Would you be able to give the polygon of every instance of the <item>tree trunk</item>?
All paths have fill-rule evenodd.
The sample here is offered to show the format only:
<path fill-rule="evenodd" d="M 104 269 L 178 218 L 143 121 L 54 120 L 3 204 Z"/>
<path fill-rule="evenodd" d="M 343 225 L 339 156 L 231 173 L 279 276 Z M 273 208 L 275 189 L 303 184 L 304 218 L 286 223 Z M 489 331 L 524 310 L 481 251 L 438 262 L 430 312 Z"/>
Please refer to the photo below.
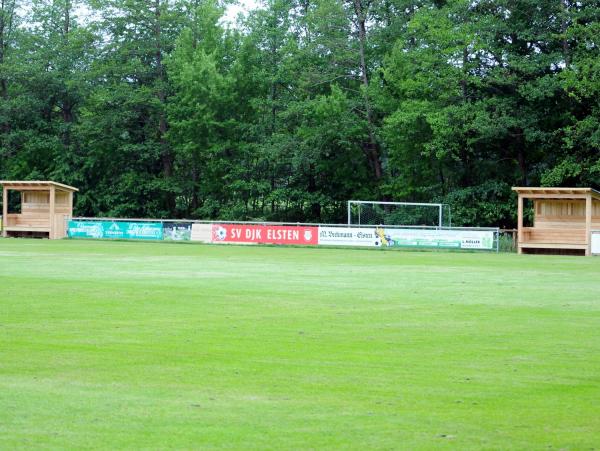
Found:
<path fill-rule="evenodd" d="M 64 11 L 63 33 L 63 38 L 65 42 L 68 42 L 68 38 L 70 29 L 70 12 L 71 4 L 70 0 L 65 0 Z"/>
<path fill-rule="evenodd" d="M 13 20 L 16 6 L 14 1 L 0 0 L 0 66 L 4 63 L 8 46 L 8 42 L 13 28 Z M 4 75 L 4 71 L 1 71 L 0 80 L 0 98 L 6 99 L 8 96 L 8 92 L 7 81 Z"/>
<path fill-rule="evenodd" d="M 318 192 L 316 180 L 316 169 L 314 163 L 310 163 L 309 167 L 308 182 L 308 193 L 312 194 Z M 310 213 L 312 218 L 320 221 L 321 217 L 321 204 L 318 202 L 312 202 L 310 206 Z"/>
<path fill-rule="evenodd" d="M 562 18 L 561 29 L 562 35 L 563 33 L 562 44 L 563 56 L 565 60 L 565 67 L 568 68 L 571 63 L 570 52 L 568 40 L 566 36 L 566 32 L 568 27 L 568 5 L 567 0 L 561 0 Z"/>
<path fill-rule="evenodd" d="M 521 185 L 523 186 L 528 186 L 527 172 L 525 156 L 525 153 L 521 144 L 518 148 L 517 151 L 517 160 L 519 168 L 521 175 Z"/>
<path fill-rule="evenodd" d="M 273 175 L 271 175 L 271 191 L 272 193 L 275 189 L 275 176 Z M 276 199 L 272 198 L 271 203 L 271 213 L 274 214 L 275 212 L 275 200 Z"/>
<path fill-rule="evenodd" d="M 192 163 L 193 164 L 192 171 L 192 187 L 191 210 L 190 214 L 194 212 L 199 208 L 198 186 L 199 174 L 197 161 L 196 163 L 195 158 Z"/>
<path fill-rule="evenodd" d="M 64 131 L 62 134 L 62 143 L 67 149 L 71 143 L 70 124 L 74 122 L 73 111 L 74 106 L 70 98 L 68 90 L 65 87 L 65 91 L 63 95 L 61 109 L 63 122 L 66 124 Z M 70 30 L 70 18 L 71 0 L 65 0 L 63 12 L 63 27 L 62 32 L 63 48 L 65 52 L 68 51 L 68 47 Z M 68 64 L 64 66 L 65 75 L 63 76 L 67 77 L 67 73 L 69 70 Z"/>
<path fill-rule="evenodd" d="M 0 65 L 4 64 L 5 40 L 5 26 L 6 28 L 5 19 L 5 1 L 1 0 L 0 3 Z M 0 98 L 6 98 L 7 92 L 6 80 L 4 76 L 0 76 Z"/>
<path fill-rule="evenodd" d="M 363 86 L 363 98 L 366 114 L 368 133 L 368 143 L 363 144 L 363 149 L 370 163 L 375 179 L 378 180 L 382 177 L 382 166 L 380 156 L 379 147 L 375 135 L 375 130 L 371 104 L 368 92 L 369 84 L 365 53 L 366 37 L 366 16 L 361 0 L 353 0 L 353 2 L 357 23 L 359 39 L 359 49 L 361 78 Z"/>
<path fill-rule="evenodd" d="M 520 174 L 521 174 L 520 181 L 521 186 L 528 186 L 527 167 L 525 145 L 524 134 L 523 130 L 519 128 L 513 135 L 515 146 L 516 158 Z"/>
<path fill-rule="evenodd" d="M 446 184 L 442 163 L 438 161 L 438 174 L 440 182 L 443 197 L 447 194 L 446 188 Z"/>
<path fill-rule="evenodd" d="M 159 113 L 158 136 L 161 152 L 161 156 L 163 167 L 163 177 L 167 180 L 171 180 L 173 173 L 173 169 L 174 159 L 166 139 L 167 125 L 166 113 L 165 72 L 162 60 L 161 29 L 161 5 L 160 0 L 155 0 L 154 5 L 156 50 L 155 54 L 157 73 L 157 85 L 158 83 L 157 96 L 161 105 Z M 166 206 L 170 215 L 175 215 L 175 197 L 171 191 L 166 191 Z"/>
<path fill-rule="evenodd" d="M 468 48 L 465 46 L 463 49 L 462 61 L 463 69 L 463 76 L 460 82 L 463 101 L 466 103 L 468 99 L 467 81 L 468 73 Z"/>

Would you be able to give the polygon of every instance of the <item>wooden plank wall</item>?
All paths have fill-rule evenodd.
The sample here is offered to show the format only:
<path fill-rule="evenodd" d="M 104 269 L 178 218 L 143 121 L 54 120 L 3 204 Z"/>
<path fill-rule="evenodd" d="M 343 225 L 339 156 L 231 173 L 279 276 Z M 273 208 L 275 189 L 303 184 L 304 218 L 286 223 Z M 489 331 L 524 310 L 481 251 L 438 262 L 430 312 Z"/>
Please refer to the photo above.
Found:
<path fill-rule="evenodd" d="M 566 200 L 534 199 L 534 227 L 522 227 L 522 244 L 544 245 L 548 248 L 570 246 L 587 249 L 589 245 L 588 241 L 589 233 L 586 223 L 586 200 Z M 591 221 L 591 230 L 600 228 L 600 201 L 593 200 L 591 213 L 589 217 Z"/>
<path fill-rule="evenodd" d="M 585 230 L 585 222 L 586 218 L 585 213 L 586 200 L 556 200 L 536 199 L 534 202 L 534 228 L 554 229 L 578 229 Z M 593 200 L 592 223 L 592 229 L 600 229 L 600 201 Z"/>
<path fill-rule="evenodd" d="M 49 216 L 50 212 L 49 197 L 49 191 L 24 191 L 22 195 L 21 214 L 17 216 L 15 225 L 22 227 L 29 227 L 34 229 L 39 228 L 50 228 L 50 220 Z"/>

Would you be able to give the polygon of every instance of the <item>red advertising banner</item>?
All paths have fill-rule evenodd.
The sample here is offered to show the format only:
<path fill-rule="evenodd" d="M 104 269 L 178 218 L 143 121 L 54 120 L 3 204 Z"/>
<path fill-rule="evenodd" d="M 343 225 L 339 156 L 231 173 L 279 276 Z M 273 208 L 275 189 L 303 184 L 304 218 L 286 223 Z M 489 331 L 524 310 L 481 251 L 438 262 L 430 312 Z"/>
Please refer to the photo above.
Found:
<path fill-rule="evenodd" d="M 232 224 L 212 224 L 212 243 L 248 243 L 281 244 L 318 245 L 318 227 L 310 226 L 286 226 L 264 225 Z"/>

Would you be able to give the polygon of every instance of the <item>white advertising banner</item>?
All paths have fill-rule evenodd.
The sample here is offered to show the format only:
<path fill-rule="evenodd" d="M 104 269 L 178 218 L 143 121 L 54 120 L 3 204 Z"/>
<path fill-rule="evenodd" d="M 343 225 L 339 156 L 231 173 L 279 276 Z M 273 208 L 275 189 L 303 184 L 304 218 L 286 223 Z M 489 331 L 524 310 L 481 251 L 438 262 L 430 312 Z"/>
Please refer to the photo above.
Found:
<path fill-rule="evenodd" d="M 319 226 L 318 241 L 318 245 L 330 245 L 353 246 L 377 246 L 378 239 L 373 228 L 337 227 Z"/>
<path fill-rule="evenodd" d="M 333 227 L 319 226 L 319 245 L 324 245 L 388 247 L 414 247 L 468 249 L 492 250 L 494 245 L 494 232 L 477 230 L 447 230 L 425 229 L 386 228 L 378 227 L 369 228 L 343 227 Z"/>
<path fill-rule="evenodd" d="M 191 233 L 190 237 L 191 241 L 199 241 L 207 243 L 211 243 L 212 239 L 212 224 L 197 223 L 193 223 L 191 229 Z"/>
<path fill-rule="evenodd" d="M 594 254 L 600 255 L 600 231 L 593 231 L 591 237 L 591 253 Z"/>

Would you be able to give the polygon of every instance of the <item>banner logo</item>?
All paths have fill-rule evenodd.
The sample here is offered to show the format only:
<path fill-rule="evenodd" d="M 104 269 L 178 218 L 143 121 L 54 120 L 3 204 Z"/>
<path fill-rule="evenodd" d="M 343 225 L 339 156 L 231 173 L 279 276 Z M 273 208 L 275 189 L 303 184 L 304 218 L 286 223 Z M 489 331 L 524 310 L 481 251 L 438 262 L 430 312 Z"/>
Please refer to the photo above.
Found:
<path fill-rule="evenodd" d="M 213 226 L 213 236 L 215 241 L 225 241 L 227 238 L 227 230 L 223 227 L 219 226 L 215 229 Z"/>

